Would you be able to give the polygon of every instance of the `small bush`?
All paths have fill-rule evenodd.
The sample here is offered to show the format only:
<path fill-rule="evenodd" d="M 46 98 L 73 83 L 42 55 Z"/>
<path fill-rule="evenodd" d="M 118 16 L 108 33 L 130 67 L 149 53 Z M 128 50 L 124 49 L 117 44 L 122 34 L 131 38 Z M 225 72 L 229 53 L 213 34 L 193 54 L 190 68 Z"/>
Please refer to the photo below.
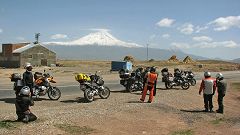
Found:
<path fill-rule="evenodd" d="M 71 134 L 83 135 L 87 135 L 92 133 L 92 132 L 96 130 L 87 126 L 83 126 L 83 127 L 67 124 L 58 124 L 54 126 L 62 130 Z"/>
<path fill-rule="evenodd" d="M 174 133 L 171 134 L 174 135 L 193 135 L 193 131 L 191 130 L 183 130 L 179 131 L 175 131 Z"/>
<path fill-rule="evenodd" d="M 135 61 L 133 56 L 127 55 L 129 56 L 125 56 L 124 59 L 124 61 L 132 62 L 133 63 Z"/>

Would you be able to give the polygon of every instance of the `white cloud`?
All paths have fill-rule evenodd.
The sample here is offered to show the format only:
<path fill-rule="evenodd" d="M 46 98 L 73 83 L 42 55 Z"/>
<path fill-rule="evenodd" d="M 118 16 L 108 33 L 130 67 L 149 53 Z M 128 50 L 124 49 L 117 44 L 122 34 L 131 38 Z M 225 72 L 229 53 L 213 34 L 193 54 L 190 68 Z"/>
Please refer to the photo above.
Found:
<path fill-rule="evenodd" d="M 53 35 L 49 38 L 54 39 L 63 39 L 68 38 L 68 36 L 64 34 L 57 34 Z"/>
<path fill-rule="evenodd" d="M 176 42 L 171 43 L 171 46 L 179 49 L 184 49 L 199 48 L 203 49 L 206 48 L 213 48 L 211 49 L 218 48 L 235 48 L 240 47 L 240 45 L 239 45 L 235 42 L 231 40 L 229 41 L 213 42 L 200 42 L 195 44 L 189 45 L 188 43 Z"/>
<path fill-rule="evenodd" d="M 170 44 L 172 45 L 171 46 L 178 49 L 187 49 L 191 48 L 189 44 L 187 43 L 180 43 L 174 42 Z"/>
<path fill-rule="evenodd" d="M 240 28 L 240 16 L 230 16 L 226 17 L 220 17 L 209 23 L 208 25 L 214 25 L 215 28 L 213 29 L 216 31 L 222 31 L 227 30 L 232 27 L 235 27 Z"/>
<path fill-rule="evenodd" d="M 206 26 L 202 26 L 204 27 L 198 26 L 196 26 L 195 29 L 196 29 L 196 33 L 198 33 L 204 30 L 206 30 L 210 27 Z"/>
<path fill-rule="evenodd" d="M 151 40 L 156 38 L 157 36 L 154 34 L 150 36 L 149 39 L 151 39 Z"/>
<path fill-rule="evenodd" d="M 188 35 L 192 34 L 194 30 L 194 25 L 193 25 L 190 23 L 186 23 L 184 24 L 180 27 L 177 29 L 182 33 Z"/>
<path fill-rule="evenodd" d="M 169 34 L 163 34 L 162 37 L 163 38 L 167 39 L 171 37 L 170 36 Z"/>
<path fill-rule="evenodd" d="M 161 20 L 157 23 L 156 24 L 157 26 L 162 27 L 171 27 L 171 25 L 176 21 L 173 19 L 165 18 Z"/>
<path fill-rule="evenodd" d="M 213 39 L 207 36 L 199 36 L 191 38 L 195 41 L 202 42 L 211 42 L 212 40 Z"/>
<path fill-rule="evenodd" d="M 0 27 L 0 33 L 4 32 L 3 31 Z"/>

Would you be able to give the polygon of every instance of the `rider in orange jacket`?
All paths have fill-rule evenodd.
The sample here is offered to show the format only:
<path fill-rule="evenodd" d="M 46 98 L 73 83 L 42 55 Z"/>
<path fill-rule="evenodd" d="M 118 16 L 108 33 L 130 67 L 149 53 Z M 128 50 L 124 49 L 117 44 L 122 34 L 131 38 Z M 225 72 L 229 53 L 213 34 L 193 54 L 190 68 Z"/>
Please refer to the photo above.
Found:
<path fill-rule="evenodd" d="M 139 99 L 143 102 L 144 102 L 148 89 L 150 92 L 148 103 L 151 103 L 153 99 L 154 89 L 155 84 L 157 80 L 157 76 L 158 77 L 156 72 L 156 68 L 155 67 L 151 67 L 150 72 L 151 73 L 146 74 L 147 81 L 146 81 L 142 95 L 141 99 Z"/>
<path fill-rule="evenodd" d="M 199 91 L 199 95 L 201 95 L 202 90 L 203 91 L 204 103 L 205 110 L 204 111 L 206 112 L 211 111 L 209 112 L 213 112 L 213 104 L 212 100 L 214 93 L 215 95 L 216 87 L 216 79 L 215 79 L 211 77 L 211 73 L 209 72 L 205 72 L 204 75 L 205 78 L 202 80 Z"/>

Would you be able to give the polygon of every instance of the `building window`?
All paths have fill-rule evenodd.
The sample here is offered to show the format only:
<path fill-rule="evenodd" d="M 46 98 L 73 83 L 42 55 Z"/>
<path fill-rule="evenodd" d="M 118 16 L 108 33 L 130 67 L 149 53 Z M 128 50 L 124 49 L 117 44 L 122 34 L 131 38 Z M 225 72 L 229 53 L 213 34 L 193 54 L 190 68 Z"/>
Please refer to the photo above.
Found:
<path fill-rule="evenodd" d="M 32 55 L 28 55 L 28 58 L 33 58 L 33 56 Z"/>

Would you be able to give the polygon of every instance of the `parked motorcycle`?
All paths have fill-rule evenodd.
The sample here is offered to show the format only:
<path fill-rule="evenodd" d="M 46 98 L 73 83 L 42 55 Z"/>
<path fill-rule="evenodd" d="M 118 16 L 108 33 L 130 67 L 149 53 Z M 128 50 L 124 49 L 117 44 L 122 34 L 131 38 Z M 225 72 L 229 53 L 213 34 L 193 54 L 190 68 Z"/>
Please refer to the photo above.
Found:
<path fill-rule="evenodd" d="M 75 76 L 75 80 L 79 82 L 80 84 L 80 88 L 84 93 L 84 97 L 88 102 L 92 102 L 94 100 L 94 96 L 98 95 L 103 99 L 107 99 L 110 95 L 110 89 L 106 86 L 104 86 L 104 82 L 103 78 L 98 75 L 97 76 L 97 71 L 94 75 L 90 75 L 90 76 L 83 74 L 79 74 Z"/>
<path fill-rule="evenodd" d="M 186 78 L 185 79 L 193 86 L 197 85 L 196 84 L 196 78 L 195 80 L 194 75 L 192 71 L 184 71 L 185 76 Z"/>
<path fill-rule="evenodd" d="M 162 82 L 166 83 L 165 84 L 166 89 L 168 89 L 172 88 L 176 86 L 180 86 L 183 87 L 181 88 L 185 90 L 189 89 L 190 85 L 184 78 L 184 77 L 177 76 L 175 77 L 170 73 L 169 73 L 167 68 L 165 68 L 161 71 L 162 73 Z"/>
<path fill-rule="evenodd" d="M 47 73 L 41 74 L 43 73 L 35 72 L 34 75 L 34 79 L 35 79 L 34 83 L 33 92 L 34 95 L 32 96 L 36 96 L 37 99 L 39 96 L 43 96 L 47 94 L 48 94 L 48 97 L 52 100 L 58 100 L 61 96 L 61 92 L 58 88 L 51 85 L 51 83 L 56 83 L 56 81 L 52 79 L 54 78 Z M 21 74 L 17 73 L 13 73 L 10 78 L 12 82 L 14 82 L 14 88 L 16 95 L 20 91 L 23 86 L 24 88 L 23 82 L 21 76 Z"/>
<path fill-rule="evenodd" d="M 137 91 L 142 91 L 143 87 L 143 79 L 142 74 L 139 70 L 133 71 L 135 72 L 130 73 L 126 70 L 123 70 L 123 69 L 119 71 L 119 77 L 121 78 L 120 83 L 122 85 L 126 88 L 126 90 L 130 92 Z"/>
<path fill-rule="evenodd" d="M 49 73 L 44 73 L 44 74 L 37 72 L 34 73 L 34 77 L 35 81 L 34 82 L 35 84 L 33 88 L 33 94 L 38 98 L 39 96 L 43 96 L 47 94 L 48 94 L 48 97 L 52 100 L 57 100 L 61 97 L 61 93 L 60 89 L 56 87 L 51 85 L 51 83 L 55 83 L 57 82 L 53 79 L 53 75 L 52 77 Z"/>

